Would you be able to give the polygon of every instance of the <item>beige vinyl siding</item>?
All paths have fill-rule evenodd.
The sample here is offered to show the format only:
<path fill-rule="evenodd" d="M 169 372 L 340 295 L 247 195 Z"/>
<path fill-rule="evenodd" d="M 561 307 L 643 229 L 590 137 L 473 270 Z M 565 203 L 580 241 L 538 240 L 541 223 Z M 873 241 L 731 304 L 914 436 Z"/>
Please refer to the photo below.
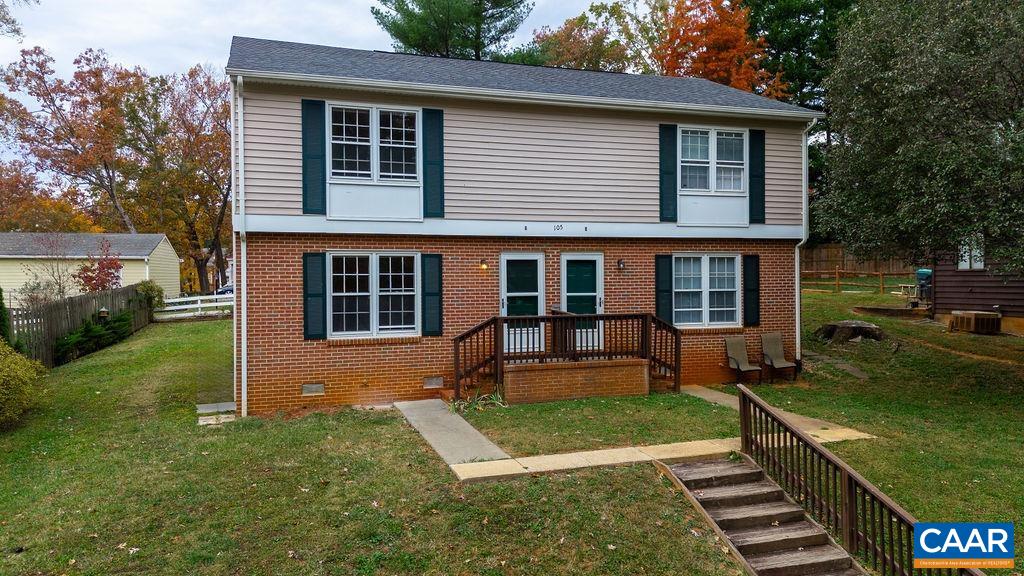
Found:
<path fill-rule="evenodd" d="M 179 258 L 167 239 L 164 238 L 149 257 L 149 279 L 162 287 L 166 298 L 173 298 L 179 296 L 181 292 L 180 269 Z"/>
<path fill-rule="evenodd" d="M 800 225 L 802 221 L 802 122 L 746 122 L 734 119 L 488 103 L 470 104 L 466 100 L 407 97 L 253 84 L 247 86 L 244 97 L 246 201 L 248 214 L 301 215 L 301 99 L 305 97 L 339 101 L 443 108 L 445 115 L 444 148 L 446 219 L 621 222 L 658 223 L 658 124 L 671 123 L 766 129 L 766 224 Z"/>
<path fill-rule="evenodd" d="M 802 225 L 802 198 L 803 180 L 802 155 L 803 129 L 767 128 L 765 136 L 765 220 L 767 224 Z"/>
<path fill-rule="evenodd" d="M 0 285 L 4 292 L 4 300 L 6 304 L 11 304 L 15 307 L 19 307 L 20 292 L 23 286 L 37 278 L 44 280 L 51 278 L 54 273 L 60 274 L 65 280 L 69 295 L 76 295 L 80 292 L 72 276 L 88 260 L 84 259 L 77 259 L 61 260 L 58 264 L 54 264 L 52 260 L 35 258 L 0 258 Z"/>
<path fill-rule="evenodd" d="M 264 92 L 246 91 L 244 95 L 244 119 L 245 201 L 247 214 L 259 214 L 302 215 L 301 148 L 301 98 L 296 95 L 282 95 Z"/>
<path fill-rule="evenodd" d="M 658 222 L 658 133 L 656 124 L 599 115 L 558 115 L 541 112 L 450 107 L 445 110 L 444 141 L 445 151 L 445 216 L 450 219 L 492 219 L 615 222 Z"/>

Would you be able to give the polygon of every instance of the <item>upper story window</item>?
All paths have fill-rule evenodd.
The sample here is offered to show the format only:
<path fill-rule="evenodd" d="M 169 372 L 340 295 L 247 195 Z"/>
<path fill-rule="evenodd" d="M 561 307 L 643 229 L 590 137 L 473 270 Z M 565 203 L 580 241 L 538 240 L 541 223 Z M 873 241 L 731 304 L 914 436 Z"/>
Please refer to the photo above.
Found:
<path fill-rule="evenodd" d="M 336 337 L 414 334 L 418 332 L 418 304 L 419 268 L 417 255 L 406 253 L 345 253 L 330 255 L 330 302 L 331 334 Z"/>
<path fill-rule="evenodd" d="M 961 246 L 960 251 L 960 258 L 957 265 L 957 270 L 985 270 L 985 265 L 982 247 L 982 240 L 978 238 Z"/>
<path fill-rule="evenodd" d="M 330 117 L 331 127 L 330 164 L 332 178 L 361 179 L 369 181 L 419 181 L 418 155 L 419 141 L 418 115 L 416 111 L 350 106 L 332 106 Z"/>
<path fill-rule="evenodd" d="M 712 128 L 690 128 L 682 127 L 680 131 L 679 149 L 680 155 L 679 189 L 682 194 L 718 194 L 741 195 L 746 194 L 747 153 L 747 135 L 746 131 Z"/>
<path fill-rule="evenodd" d="M 733 255 L 685 254 L 675 256 L 673 264 L 674 287 L 673 302 L 673 321 L 676 325 L 689 326 L 734 326 L 739 324 L 739 256 Z"/>

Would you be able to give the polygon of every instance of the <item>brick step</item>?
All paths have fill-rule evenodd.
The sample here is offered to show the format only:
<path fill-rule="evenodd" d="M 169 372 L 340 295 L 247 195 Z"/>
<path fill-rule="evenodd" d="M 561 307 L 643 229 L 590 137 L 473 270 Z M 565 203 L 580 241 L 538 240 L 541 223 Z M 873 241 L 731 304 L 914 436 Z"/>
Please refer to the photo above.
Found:
<path fill-rule="evenodd" d="M 747 561 L 759 576 L 806 576 L 849 569 L 853 565 L 852 560 L 845 550 L 834 545 L 829 544 L 801 549 L 793 549 L 746 557 Z"/>
<path fill-rule="evenodd" d="M 782 550 L 804 548 L 829 544 L 828 534 L 818 526 L 808 521 L 798 521 L 767 527 L 760 527 L 731 531 L 727 531 L 726 535 L 740 553 L 745 555 L 765 554 Z"/>
<path fill-rule="evenodd" d="M 710 462 L 696 462 L 676 464 L 669 469 L 689 490 L 704 489 L 722 486 L 753 483 L 763 479 L 764 475 L 761 469 L 744 461 L 732 461 L 723 460 Z"/>
<path fill-rule="evenodd" d="M 692 493 L 705 508 L 731 507 L 772 502 L 784 500 L 785 496 L 781 488 L 772 481 L 763 480 L 756 482 L 697 489 Z"/>

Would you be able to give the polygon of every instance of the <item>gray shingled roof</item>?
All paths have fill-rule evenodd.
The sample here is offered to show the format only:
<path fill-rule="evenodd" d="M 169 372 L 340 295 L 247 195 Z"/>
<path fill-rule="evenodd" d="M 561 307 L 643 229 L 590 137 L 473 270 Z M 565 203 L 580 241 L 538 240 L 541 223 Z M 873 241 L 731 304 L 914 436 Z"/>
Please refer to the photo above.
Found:
<path fill-rule="evenodd" d="M 86 257 L 99 254 L 99 241 L 104 238 L 110 241 L 112 252 L 123 258 L 141 258 L 148 257 L 166 236 L 162 234 L 79 233 L 59 233 L 61 234 L 12 232 L 10 233 L 0 233 L 0 257 L 29 257 L 52 256 L 54 242 L 47 242 L 46 237 L 60 237 L 61 252 L 68 257 Z"/>
<path fill-rule="evenodd" d="M 228 73 L 265 73 L 365 80 L 405 82 L 427 85 L 586 98 L 623 99 L 673 105 L 741 109 L 754 113 L 778 113 L 813 117 L 816 112 L 698 78 L 670 77 L 589 71 L 482 61 L 451 59 L 390 52 L 370 51 L 242 37 L 233 37 L 227 68 Z"/>

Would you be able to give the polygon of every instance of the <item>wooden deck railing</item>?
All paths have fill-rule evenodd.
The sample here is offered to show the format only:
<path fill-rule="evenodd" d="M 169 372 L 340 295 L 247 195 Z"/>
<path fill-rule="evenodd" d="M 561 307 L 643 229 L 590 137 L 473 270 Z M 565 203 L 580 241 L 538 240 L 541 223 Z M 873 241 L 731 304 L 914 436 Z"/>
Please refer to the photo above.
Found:
<path fill-rule="evenodd" d="M 913 529 L 916 519 L 849 466 L 811 437 L 791 424 L 777 411 L 744 386 L 739 384 L 740 400 L 741 450 L 752 459 L 798 503 L 837 538 L 848 552 L 865 566 L 885 576 L 938 575 L 983 576 L 983 572 L 973 569 L 913 569 Z"/>
<path fill-rule="evenodd" d="M 673 378 L 677 390 L 681 376 L 681 344 L 678 329 L 646 313 L 611 314 L 575 314 L 554 310 L 550 315 L 528 316 L 501 316 L 488 319 L 455 338 L 453 342 L 455 367 L 455 394 L 458 398 L 463 385 L 482 375 L 492 375 L 497 384 L 501 384 L 503 368 L 508 364 L 631 358 L 649 359 L 656 374 Z"/>

